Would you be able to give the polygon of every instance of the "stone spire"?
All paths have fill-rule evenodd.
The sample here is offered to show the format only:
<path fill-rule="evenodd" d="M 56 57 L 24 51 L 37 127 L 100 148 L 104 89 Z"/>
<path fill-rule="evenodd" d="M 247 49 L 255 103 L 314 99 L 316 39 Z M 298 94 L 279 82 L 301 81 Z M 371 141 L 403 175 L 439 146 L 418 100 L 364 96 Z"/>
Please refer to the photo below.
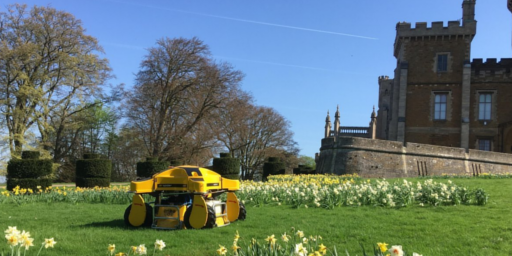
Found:
<path fill-rule="evenodd" d="M 329 114 L 329 110 L 327 113 L 327 116 L 325 122 L 326 122 L 325 129 L 325 136 L 323 137 L 328 138 L 330 135 L 331 123 Z"/>
<path fill-rule="evenodd" d="M 376 139 L 376 134 L 377 118 L 375 110 L 375 106 L 373 106 L 373 110 L 371 114 L 371 121 L 369 127 L 370 138 L 372 139 Z"/>
<path fill-rule="evenodd" d="M 339 105 L 337 105 L 337 110 L 335 114 L 334 128 L 336 136 L 338 135 L 340 131 L 339 132 L 340 126 L 340 120 Z"/>

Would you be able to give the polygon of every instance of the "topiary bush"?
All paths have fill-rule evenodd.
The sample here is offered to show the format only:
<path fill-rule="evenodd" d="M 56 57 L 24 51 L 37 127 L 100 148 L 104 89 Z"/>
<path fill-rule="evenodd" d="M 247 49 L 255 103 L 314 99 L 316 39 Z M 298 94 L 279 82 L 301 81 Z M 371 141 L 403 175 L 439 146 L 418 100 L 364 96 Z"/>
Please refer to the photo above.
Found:
<path fill-rule="evenodd" d="M 234 179 L 236 180 L 240 179 L 240 163 L 239 159 L 234 158 L 233 159 L 229 153 L 220 153 L 220 158 L 215 158 L 213 159 L 213 163 L 212 170 L 220 174 L 222 177 L 230 179 Z"/>
<path fill-rule="evenodd" d="M 316 170 L 313 170 L 311 167 L 303 165 L 299 165 L 298 167 L 293 169 L 293 174 L 315 174 L 316 172 Z"/>
<path fill-rule="evenodd" d="M 263 181 L 266 181 L 268 176 L 271 175 L 285 174 L 286 165 L 285 163 L 280 161 L 280 158 L 274 157 L 269 157 L 267 162 L 264 163 L 263 170 Z"/>
<path fill-rule="evenodd" d="M 112 162 L 107 159 L 100 159 L 99 154 L 84 154 L 84 159 L 76 161 L 76 183 L 75 181 L 77 187 L 110 187 L 110 182 L 112 166 Z"/>
<path fill-rule="evenodd" d="M 170 164 L 168 161 L 158 161 L 158 158 L 148 157 L 147 159 L 146 157 L 146 162 L 138 162 L 136 167 L 137 176 L 140 177 L 151 177 L 155 174 L 159 173 L 168 169 Z"/>
<path fill-rule="evenodd" d="M 11 159 L 8 164 L 7 169 L 7 175 L 6 188 L 9 190 L 13 190 L 17 186 L 24 188 L 35 190 L 39 187 L 43 189 L 52 185 L 52 181 L 50 178 L 52 171 L 53 162 L 49 159 L 39 159 L 41 153 L 37 151 L 22 151 L 22 159 Z"/>
<path fill-rule="evenodd" d="M 178 159 L 173 159 L 175 160 L 171 160 L 170 163 L 171 166 L 179 166 L 183 165 L 182 161 Z"/>

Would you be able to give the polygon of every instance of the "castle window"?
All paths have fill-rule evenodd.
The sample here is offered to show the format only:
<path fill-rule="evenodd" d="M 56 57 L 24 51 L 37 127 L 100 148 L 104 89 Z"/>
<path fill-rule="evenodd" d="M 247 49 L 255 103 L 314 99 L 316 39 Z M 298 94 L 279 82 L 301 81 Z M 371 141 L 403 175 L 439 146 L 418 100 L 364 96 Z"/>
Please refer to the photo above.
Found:
<path fill-rule="evenodd" d="M 478 149 L 484 151 L 491 151 L 491 144 L 492 144 L 490 139 L 479 139 L 478 142 Z"/>
<path fill-rule="evenodd" d="M 491 120 L 492 110 L 492 93 L 479 93 L 479 120 Z"/>
<path fill-rule="evenodd" d="M 434 110 L 434 120 L 446 120 L 447 102 L 447 93 L 435 93 Z"/>
<path fill-rule="evenodd" d="M 448 54 L 444 53 L 442 54 L 438 54 L 437 57 L 437 72 L 447 72 L 448 70 Z"/>

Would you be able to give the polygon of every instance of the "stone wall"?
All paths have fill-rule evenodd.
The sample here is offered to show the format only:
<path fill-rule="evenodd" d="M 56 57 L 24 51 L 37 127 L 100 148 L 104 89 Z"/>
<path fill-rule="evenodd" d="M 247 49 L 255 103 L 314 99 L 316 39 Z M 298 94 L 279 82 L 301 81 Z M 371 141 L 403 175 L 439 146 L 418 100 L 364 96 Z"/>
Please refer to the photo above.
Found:
<path fill-rule="evenodd" d="M 352 137 L 340 137 L 336 138 L 326 138 L 322 140 L 322 145 L 317 162 L 317 173 L 352 174 L 357 174 L 362 177 L 383 178 L 428 176 L 447 174 L 470 175 L 478 175 L 482 173 L 512 173 L 512 158 L 510 154 L 472 150 L 466 151 L 461 148 L 447 147 L 424 144 L 410 143 L 403 144 L 395 141 L 376 140 Z"/>

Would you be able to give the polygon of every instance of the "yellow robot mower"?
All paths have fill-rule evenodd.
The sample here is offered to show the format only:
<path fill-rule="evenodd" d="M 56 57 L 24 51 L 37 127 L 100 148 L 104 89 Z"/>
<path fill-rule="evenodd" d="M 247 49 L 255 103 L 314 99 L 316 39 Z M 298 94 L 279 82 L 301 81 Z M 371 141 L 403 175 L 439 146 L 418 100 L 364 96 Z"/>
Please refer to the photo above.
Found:
<path fill-rule="evenodd" d="M 238 180 L 232 180 L 224 178 L 217 173 L 208 169 L 195 166 L 178 166 L 154 175 L 149 179 L 138 181 L 132 181 L 130 185 L 130 192 L 134 193 L 131 205 L 125 210 L 124 220 L 127 225 L 134 227 L 149 226 L 156 229 L 195 229 L 219 227 L 227 225 L 237 220 L 244 220 L 246 216 L 246 211 L 243 203 L 239 201 L 234 191 L 239 190 L 240 184 Z M 148 194 L 156 198 L 154 202 L 145 202 L 142 194 Z M 227 192 L 227 198 L 225 202 L 220 200 L 218 196 Z"/>

